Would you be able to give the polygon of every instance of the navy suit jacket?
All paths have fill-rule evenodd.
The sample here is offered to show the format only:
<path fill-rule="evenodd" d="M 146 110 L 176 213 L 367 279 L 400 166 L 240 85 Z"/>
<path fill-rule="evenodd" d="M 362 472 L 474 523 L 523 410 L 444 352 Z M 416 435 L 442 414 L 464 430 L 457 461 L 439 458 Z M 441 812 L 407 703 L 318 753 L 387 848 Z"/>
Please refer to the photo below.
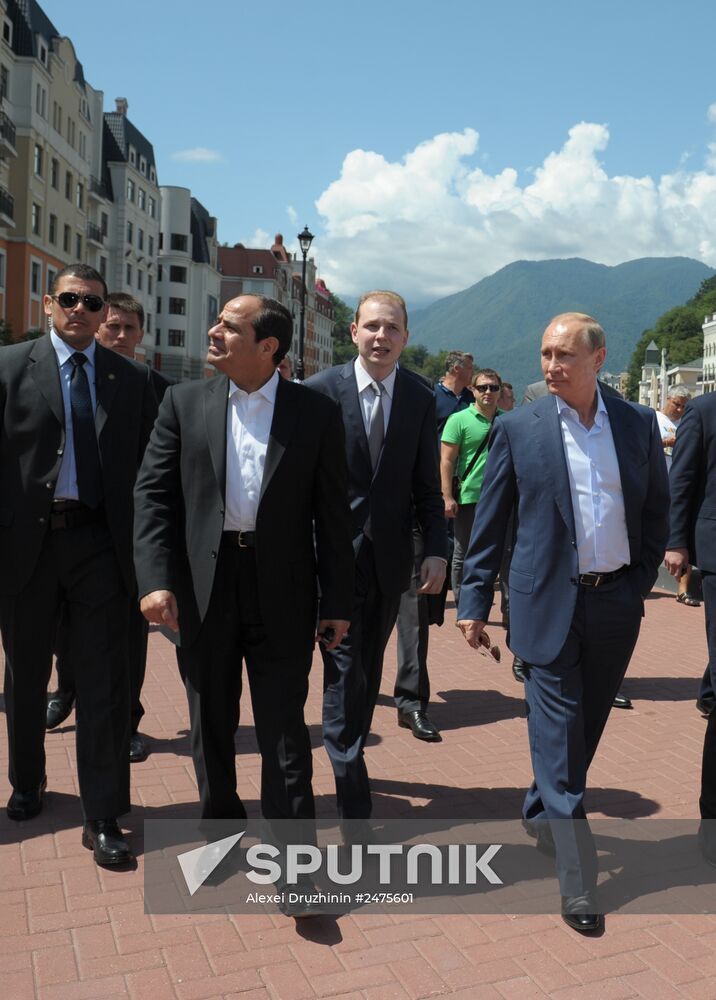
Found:
<path fill-rule="evenodd" d="M 340 404 L 344 424 L 349 475 L 349 489 L 354 547 L 357 551 L 363 537 L 363 530 L 369 515 L 378 577 L 383 594 L 400 594 L 408 588 L 413 565 L 412 516 L 413 504 L 424 539 L 424 555 L 447 558 L 447 534 L 440 488 L 434 393 L 415 375 L 402 367 L 397 369 L 389 423 L 379 464 L 373 475 L 354 367 L 354 361 L 312 375 L 306 384 L 324 393 Z"/>
<path fill-rule="evenodd" d="M 577 599 L 578 554 L 569 479 L 556 400 L 550 396 L 501 416 L 493 428 L 483 486 L 466 558 L 458 619 L 486 621 L 493 601 L 495 579 L 500 564 L 509 516 L 514 506 L 516 531 L 508 582 L 510 597 L 510 650 L 530 664 L 544 665 L 555 659 L 567 638 Z M 654 411 L 612 396 L 604 395 L 620 471 L 634 585 L 644 598 L 654 584 L 664 552 L 668 531 L 669 491 L 663 449 Z"/>
<path fill-rule="evenodd" d="M 709 393 L 690 401 L 678 426 L 670 474 L 671 498 L 671 527 L 668 548 L 688 548 L 689 562 L 708 572 L 716 572 L 716 394 Z"/>

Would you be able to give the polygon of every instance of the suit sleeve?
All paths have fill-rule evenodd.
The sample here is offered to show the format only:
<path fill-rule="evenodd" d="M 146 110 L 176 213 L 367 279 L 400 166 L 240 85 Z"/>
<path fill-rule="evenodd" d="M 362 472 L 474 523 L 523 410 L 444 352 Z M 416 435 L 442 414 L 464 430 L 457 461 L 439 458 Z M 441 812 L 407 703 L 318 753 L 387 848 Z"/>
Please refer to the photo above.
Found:
<path fill-rule="evenodd" d="M 179 534 L 182 516 L 180 462 L 180 430 L 171 388 L 165 395 L 143 458 L 134 491 L 134 554 L 139 598 L 156 590 L 175 590 L 174 558 L 179 548 Z"/>
<path fill-rule="evenodd" d="M 147 367 L 147 373 L 143 388 L 142 403 L 142 412 L 139 441 L 138 465 L 141 463 L 157 416 L 158 408 L 158 402 L 154 387 L 154 383 L 151 376 L 152 370 Z"/>
<path fill-rule="evenodd" d="M 462 583 L 458 613 L 458 620 L 487 620 L 494 597 L 494 583 L 501 564 L 506 533 L 516 496 L 516 480 L 509 440 L 501 421 L 496 421 L 493 426 L 480 500 L 476 508 L 471 538 L 464 562 Z"/>
<path fill-rule="evenodd" d="M 640 569 L 642 576 L 640 583 L 642 596 L 647 596 L 657 578 L 660 565 L 663 559 L 669 534 L 669 514 L 670 504 L 669 481 L 660 433 L 655 414 L 652 414 L 650 432 L 649 481 L 642 513 L 642 529 Z"/>
<path fill-rule="evenodd" d="M 348 497 L 348 480 L 344 428 L 340 410 L 337 404 L 332 404 L 329 418 L 326 422 L 315 477 L 313 504 L 318 578 L 320 586 L 320 600 L 319 619 L 351 620 L 354 588 L 354 560 L 351 518 Z"/>
<path fill-rule="evenodd" d="M 448 553 L 447 531 L 440 482 L 438 445 L 435 431 L 436 425 L 435 397 L 432 393 L 424 414 L 419 432 L 420 436 L 413 473 L 412 492 L 417 518 L 423 534 L 425 557 L 436 556 L 447 559 Z"/>
<path fill-rule="evenodd" d="M 704 438 L 702 418 L 700 408 L 693 406 L 688 406 L 679 424 L 673 449 L 671 469 L 669 475 L 671 497 L 670 530 L 667 548 L 692 548 L 693 529 L 695 518 L 695 505 L 700 494 L 700 488 L 703 474 Z M 689 554 L 691 563 L 695 562 L 695 553 L 691 550 Z"/>

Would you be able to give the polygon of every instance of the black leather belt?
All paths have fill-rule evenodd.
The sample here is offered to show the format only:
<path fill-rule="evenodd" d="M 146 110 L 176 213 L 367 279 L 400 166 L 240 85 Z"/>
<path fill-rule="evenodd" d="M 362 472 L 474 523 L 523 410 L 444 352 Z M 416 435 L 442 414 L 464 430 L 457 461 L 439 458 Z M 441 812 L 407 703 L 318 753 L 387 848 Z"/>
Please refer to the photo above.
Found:
<path fill-rule="evenodd" d="M 103 515 L 103 507 L 93 509 L 75 500 L 57 500 L 52 503 L 49 521 L 50 530 L 62 530 L 82 526 L 99 520 Z"/>
<path fill-rule="evenodd" d="M 625 565 L 614 571 L 600 573 L 592 572 L 579 575 L 574 581 L 583 586 L 594 588 L 599 587 L 616 580 L 622 576 L 630 569 L 630 565 Z"/>
<path fill-rule="evenodd" d="M 239 548 L 255 548 L 256 533 L 253 531 L 224 531 L 222 537 L 228 543 Z"/>

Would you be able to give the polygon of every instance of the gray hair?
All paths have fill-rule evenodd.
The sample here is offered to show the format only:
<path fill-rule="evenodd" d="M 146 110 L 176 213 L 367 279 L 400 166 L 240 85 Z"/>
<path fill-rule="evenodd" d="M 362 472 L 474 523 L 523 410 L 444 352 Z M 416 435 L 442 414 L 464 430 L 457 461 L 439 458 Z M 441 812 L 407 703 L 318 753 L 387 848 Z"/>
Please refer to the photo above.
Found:
<path fill-rule="evenodd" d="M 681 385 L 676 385 L 669 388 L 667 392 L 667 399 L 684 398 L 689 399 L 691 398 L 691 394 L 685 386 Z"/>

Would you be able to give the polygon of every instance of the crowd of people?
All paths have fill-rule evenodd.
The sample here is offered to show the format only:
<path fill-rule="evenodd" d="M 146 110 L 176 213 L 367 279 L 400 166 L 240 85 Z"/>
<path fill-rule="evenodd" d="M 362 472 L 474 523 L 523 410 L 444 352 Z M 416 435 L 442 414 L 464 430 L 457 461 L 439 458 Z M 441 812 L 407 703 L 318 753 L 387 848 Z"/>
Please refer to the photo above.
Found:
<path fill-rule="evenodd" d="M 0 351 L 0 481 L 2 485 L 0 598 L 10 770 L 9 818 L 22 823 L 41 813 L 46 785 L 44 734 L 77 710 L 77 760 L 84 843 L 99 865 L 127 865 L 133 858 L 118 821 L 130 808 L 130 763 L 144 760 L 149 750 L 139 729 L 149 623 L 173 641 L 187 700 L 201 819 L 244 820 L 247 813 L 237 787 L 235 740 L 245 664 L 262 767 L 261 812 L 266 821 L 290 819 L 309 831 L 314 818 L 311 746 L 303 713 L 315 643 L 323 659 L 323 740 L 335 777 L 337 815 L 347 843 L 367 835 L 373 804 L 365 748 L 378 695 L 387 640 L 397 624 L 398 660 L 394 694 L 398 724 L 429 743 L 442 740 L 429 714 L 429 625 L 445 621 L 447 587 L 455 593 L 457 623 L 470 647 L 500 654 L 485 630 L 499 578 L 514 675 L 523 682 L 534 780 L 522 805 L 525 830 L 555 859 L 565 923 L 583 933 L 600 928 L 596 856 L 583 804 L 588 769 L 614 703 L 639 634 L 644 604 L 662 561 L 680 578 L 679 601 L 694 606 L 686 570 L 697 564 L 702 578 L 710 656 L 697 703 L 708 720 L 701 793 L 701 851 L 716 864 L 716 845 L 707 820 L 716 818 L 716 581 L 711 532 L 716 528 L 716 396 L 689 401 L 686 390 L 672 389 L 661 414 L 628 402 L 597 380 L 606 356 L 606 335 L 596 320 L 581 313 L 564 313 L 550 322 L 540 345 L 543 382 L 532 384 L 516 409 L 513 386 L 464 351 L 449 352 L 444 376 L 435 385 L 399 364 L 409 334 L 406 302 L 394 291 L 374 290 L 360 297 L 351 329 L 356 359 L 295 383 L 287 357 L 293 333 L 292 316 L 279 302 L 250 293 L 228 301 L 208 333 L 211 379 L 175 384 L 133 358 L 144 329 L 142 307 L 127 295 L 110 295 L 101 275 L 81 263 L 60 270 L 44 303 L 48 335 Z M 315 913 L 309 880 L 281 906 L 296 918 Z M 55 654 L 59 687 L 46 695 Z"/>

